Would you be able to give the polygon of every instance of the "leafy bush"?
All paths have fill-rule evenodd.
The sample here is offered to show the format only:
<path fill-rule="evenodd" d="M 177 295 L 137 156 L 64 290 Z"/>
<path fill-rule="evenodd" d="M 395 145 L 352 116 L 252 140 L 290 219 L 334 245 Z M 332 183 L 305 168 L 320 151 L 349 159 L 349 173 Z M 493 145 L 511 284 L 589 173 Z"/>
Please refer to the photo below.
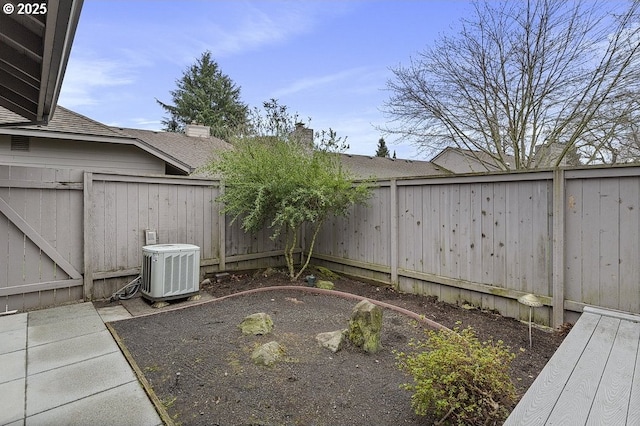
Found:
<path fill-rule="evenodd" d="M 461 331 L 457 329 L 453 332 L 446 330 L 428 332 L 428 341 L 413 341 L 408 344 L 416 351 L 409 354 L 401 352 L 396 353 L 399 368 L 413 376 L 413 382 L 401 385 L 406 389 L 414 392 L 412 396 L 412 405 L 416 413 L 420 415 L 434 414 L 440 418 L 438 424 L 447 423 L 451 424 L 484 425 L 503 421 L 509 415 L 509 409 L 515 398 L 515 388 L 508 373 L 511 362 L 515 357 L 501 341 L 479 342 L 472 328 L 469 327 Z"/>

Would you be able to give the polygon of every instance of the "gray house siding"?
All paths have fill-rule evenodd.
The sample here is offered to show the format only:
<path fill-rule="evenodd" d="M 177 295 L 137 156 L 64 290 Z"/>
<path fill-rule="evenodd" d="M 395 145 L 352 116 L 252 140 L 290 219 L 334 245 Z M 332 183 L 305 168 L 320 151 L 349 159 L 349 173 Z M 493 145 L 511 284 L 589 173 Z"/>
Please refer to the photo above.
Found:
<path fill-rule="evenodd" d="M 134 146 L 128 145 L 57 139 L 39 138 L 29 137 L 29 151 L 11 150 L 11 135 L 0 135 L 0 164 L 36 167 L 82 169 L 88 171 L 109 171 L 125 173 L 146 174 L 165 174 L 165 162 L 158 158 Z"/>

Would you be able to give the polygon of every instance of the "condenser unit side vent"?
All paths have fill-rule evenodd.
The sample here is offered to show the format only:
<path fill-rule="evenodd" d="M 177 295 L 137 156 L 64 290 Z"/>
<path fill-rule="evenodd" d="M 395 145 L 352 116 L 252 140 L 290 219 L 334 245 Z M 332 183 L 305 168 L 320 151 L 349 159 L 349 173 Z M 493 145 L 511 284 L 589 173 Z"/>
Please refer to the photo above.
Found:
<path fill-rule="evenodd" d="M 152 301 L 167 300 L 187 297 L 199 293 L 199 274 L 200 250 L 198 246 L 186 244 L 157 244 L 143 247 L 142 282 L 141 288 L 143 297 Z"/>

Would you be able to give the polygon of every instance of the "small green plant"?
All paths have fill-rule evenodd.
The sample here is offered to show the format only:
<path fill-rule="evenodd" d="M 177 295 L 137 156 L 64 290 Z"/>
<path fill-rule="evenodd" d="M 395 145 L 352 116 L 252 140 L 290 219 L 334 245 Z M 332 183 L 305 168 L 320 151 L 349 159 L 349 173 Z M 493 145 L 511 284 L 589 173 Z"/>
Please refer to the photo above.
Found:
<path fill-rule="evenodd" d="M 410 353 L 396 352 L 399 368 L 413 376 L 413 382 L 401 385 L 406 389 L 412 391 L 412 405 L 416 413 L 420 415 L 434 414 L 440 419 L 437 424 L 482 425 L 500 423 L 509 415 L 509 409 L 515 398 L 515 388 L 508 373 L 511 362 L 515 356 L 502 341 L 479 342 L 472 328 L 469 327 L 461 331 L 457 328 L 452 332 L 448 330 L 430 331 L 426 341 L 412 341 L 408 344 L 415 352 Z"/>

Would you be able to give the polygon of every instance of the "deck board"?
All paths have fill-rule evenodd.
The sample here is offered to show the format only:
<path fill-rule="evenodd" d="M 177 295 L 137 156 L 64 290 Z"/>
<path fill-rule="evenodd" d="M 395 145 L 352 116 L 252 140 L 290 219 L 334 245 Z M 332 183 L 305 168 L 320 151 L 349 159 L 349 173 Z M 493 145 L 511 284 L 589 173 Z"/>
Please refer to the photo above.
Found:
<path fill-rule="evenodd" d="M 636 425 L 640 424 L 640 339 L 636 344 L 636 353 L 635 368 L 633 374 L 629 403 L 628 413 L 626 423 L 628 425 Z M 630 376 L 631 372 L 629 372 Z"/>
<path fill-rule="evenodd" d="M 627 321 L 621 321 L 611 352 L 589 415 L 587 424 L 600 425 L 617 425 L 625 423 L 628 409 L 628 405 L 618 403 L 622 401 L 629 401 L 633 375 L 629 373 L 632 372 L 635 366 L 638 344 L 640 337 L 640 324 Z"/>
<path fill-rule="evenodd" d="M 621 320 L 608 317 L 601 317 L 592 337 L 575 367 L 547 422 L 551 425 L 568 425 L 573 424 L 578 425 L 585 424 L 602 376 Z"/>
<path fill-rule="evenodd" d="M 506 421 L 504 425 L 599 425 L 603 424 L 630 425 L 640 424 L 640 316 L 587 307 L 573 328 Z"/>

